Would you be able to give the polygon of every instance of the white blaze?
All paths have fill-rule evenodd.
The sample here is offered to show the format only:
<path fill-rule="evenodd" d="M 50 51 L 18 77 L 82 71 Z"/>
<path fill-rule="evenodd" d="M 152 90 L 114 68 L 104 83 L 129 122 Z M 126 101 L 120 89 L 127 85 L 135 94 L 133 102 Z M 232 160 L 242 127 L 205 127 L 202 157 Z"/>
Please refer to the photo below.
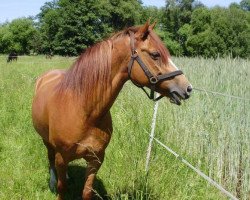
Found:
<path fill-rule="evenodd" d="M 177 70 L 179 70 L 177 66 L 173 63 L 173 61 L 169 58 L 168 60 L 171 65 L 172 66 Z"/>
<path fill-rule="evenodd" d="M 179 70 L 177 66 L 173 63 L 173 61 L 169 58 L 168 60 L 171 65 L 172 66 L 177 70 Z M 190 87 L 192 87 L 192 85 L 190 83 Z"/>

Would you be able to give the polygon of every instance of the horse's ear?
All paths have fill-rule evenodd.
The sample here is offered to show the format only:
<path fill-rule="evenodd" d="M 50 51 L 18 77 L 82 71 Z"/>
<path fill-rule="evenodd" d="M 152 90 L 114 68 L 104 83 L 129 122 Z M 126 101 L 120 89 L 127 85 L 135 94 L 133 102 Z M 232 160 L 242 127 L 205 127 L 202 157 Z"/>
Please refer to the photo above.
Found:
<path fill-rule="evenodd" d="M 156 20 L 154 23 L 149 26 L 149 30 L 153 30 L 156 24 L 157 24 Z"/>
<path fill-rule="evenodd" d="M 141 26 L 137 32 L 136 31 L 135 37 L 138 39 L 144 40 L 147 39 L 147 38 L 149 34 L 149 30 L 150 24 L 149 19 L 142 27 Z"/>

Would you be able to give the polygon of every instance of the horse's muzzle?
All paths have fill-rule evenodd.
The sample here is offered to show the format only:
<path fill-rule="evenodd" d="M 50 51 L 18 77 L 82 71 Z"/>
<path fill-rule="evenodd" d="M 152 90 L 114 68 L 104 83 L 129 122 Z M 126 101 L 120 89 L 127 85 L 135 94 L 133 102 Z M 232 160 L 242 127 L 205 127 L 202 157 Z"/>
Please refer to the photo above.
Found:
<path fill-rule="evenodd" d="M 178 89 L 180 88 L 175 88 L 171 89 L 170 94 L 170 102 L 175 104 L 177 105 L 181 105 L 181 100 L 185 100 L 189 98 L 191 94 L 192 90 L 192 86 L 190 84 L 185 91 Z"/>

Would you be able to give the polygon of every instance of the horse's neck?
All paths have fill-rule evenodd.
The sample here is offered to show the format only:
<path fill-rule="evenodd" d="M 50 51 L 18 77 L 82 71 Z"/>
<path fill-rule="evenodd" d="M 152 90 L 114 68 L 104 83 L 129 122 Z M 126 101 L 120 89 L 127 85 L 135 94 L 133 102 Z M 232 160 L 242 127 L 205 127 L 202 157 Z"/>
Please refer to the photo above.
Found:
<path fill-rule="evenodd" d="M 124 84 L 127 80 L 127 72 L 125 72 L 121 70 L 116 74 L 115 75 L 112 79 L 110 87 L 107 88 L 106 91 L 103 92 L 103 96 L 99 96 L 99 100 L 97 102 L 98 105 L 95 105 L 95 110 L 92 111 L 93 116 L 96 118 L 102 117 L 103 116 L 109 111 L 113 104 L 120 92 Z"/>
<path fill-rule="evenodd" d="M 98 118 L 104 115 L 109 111 L 117 97 L 122 88 L 124 84 L 128 79 L 128 73 L 127 66 L 129 61 L 130 55 L 130 49 L 128 49 L 120 50 L 117 54 L 117 48 L 121 46 L 121 44 L 117 43 L 119 44 L 112 44 L 114 45 L 112 54 L 111 71 L 111 77 L 110 86 L 106 88 L 106 90 L 102 92 L 103 96 L 97 95 L 98 96 L 95 102 L 91 102 L 96 105 L 94 105 L 90 106 L 94 109 L 91 111 L 93 118 Z"/>

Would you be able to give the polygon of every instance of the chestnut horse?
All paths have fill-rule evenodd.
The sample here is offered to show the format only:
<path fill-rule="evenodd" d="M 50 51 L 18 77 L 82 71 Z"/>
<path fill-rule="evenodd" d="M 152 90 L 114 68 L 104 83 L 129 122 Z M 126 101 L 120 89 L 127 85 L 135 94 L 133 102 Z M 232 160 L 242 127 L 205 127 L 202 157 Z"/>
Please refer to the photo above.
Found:
<path fill-rule="evenodd" d="M 46 73 L 39 77 L 36 83 L 35 93 L 32 108 L 32 115 L 34 127 L 41 137 L 48 151 L 50 178 L 50 187 L 52 190 L 56 188 L 58 193 L 57 200 L 63 199 L 66 188 L 66 175 L 68 163 L 73 160 L 83 158 L 87 161 L 86 180 L 82 193 L 83 200 L 90 200 L 93 195 L 93 184 L 96 174 L 104 160 L 105 149 L 109 143 L 112 133 L 112 122 L 110 113 L 110 109 L 126 81 L 130 79 L 135 85 L 142 88 L 145 86 L 151 89 L 151 93 L 148 97 L 153 98 L 155 90 L 163 96 L 169 97 L 172 102 L 179 105 L 181 104 L 181 99 L 187 99 L 190 95 L 192 88 L 190 84 L 182 72 L 174 65 L 166 48 L 160 39 L 153 30 L 154 26 L 148 22 L 144 25 L 139 27 L 131 27 L 116 34 L 108 39 L 88 48 L 68 70 L 53 70 Z"/>

